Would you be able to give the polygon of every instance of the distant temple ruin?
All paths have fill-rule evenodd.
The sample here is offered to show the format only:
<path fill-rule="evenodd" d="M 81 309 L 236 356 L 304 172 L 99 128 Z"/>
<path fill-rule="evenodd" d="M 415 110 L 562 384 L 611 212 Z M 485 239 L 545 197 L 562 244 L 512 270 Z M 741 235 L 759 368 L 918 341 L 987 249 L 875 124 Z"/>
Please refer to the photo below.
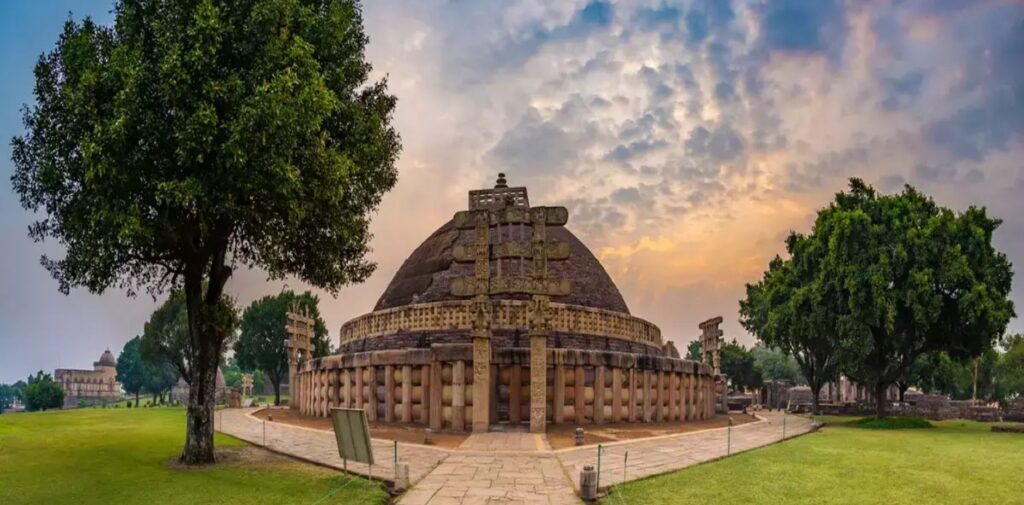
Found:
<path fill-rule="evenodd" d="M 93 363 L 93 370 L 62 369 L 56 369 L 54 373 L 54 379 L 65 392 L 64 408 L 82 405 L 96 405 L 108 402 L 118 402 L 122 396 L 121 385 L 116 379 L 116 360 L 108 348 L 101 356 L 99 360 Z"/>

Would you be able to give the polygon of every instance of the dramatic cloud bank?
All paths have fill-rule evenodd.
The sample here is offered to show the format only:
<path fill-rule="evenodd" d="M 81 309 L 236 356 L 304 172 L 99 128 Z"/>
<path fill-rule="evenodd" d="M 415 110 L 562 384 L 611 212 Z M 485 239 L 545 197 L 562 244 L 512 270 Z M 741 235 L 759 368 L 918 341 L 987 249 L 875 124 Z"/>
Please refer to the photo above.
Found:
<path fill-rule="evenodd" d="M 369 310 L 401 262 L 419 242 L 465 204 L 466 190 L 489 185 L 500 170 L 507 173 L 511 184 L 529 186 L 532 201 L 570 207 L 570 226 L 604 263 L 635 314 L 655 322 L 680 347 L 696 336 L 699 320 L 724 315 L 726 337 L 751 342 L 735 320 L 745 283 L 757 280 L 771 257 L 783 251 L 782 238 L 791 230 L 809 230 L 815 209 L 825 205 L 851 176 L 862 177 L 887 192 L 912 183 L 948 206 L 983 205 L 1005 220 L 996 242 L 1014 261 L 1024 257 L 1024 90 L 1024 3 L 1012 1 L 925 0 L 897 2 L 660 0 L 625 3 L 520 1 L 373 1 L 364 6 L 372 62 L 399 97 L 397 122 L 405 143 L 398 188 L 386 198 L 374 225 L 378 272 L 368 283 L 323 300 L 332 336 L 347 318 Z M 97 342 L 118 346 L 138 330 L 152 303 L 132 302 L 130 317 L 118 317 L 119 293 L 102 298 L 105 309 L 74 317 L 108 319 L 112 334 L 80 336 L 93 339 L 76 358 L 84 365 L 102 350 Z M 35 332 L 38 338 L 64 341 L 60 326 L 25 322 L 28 300 L 8 296 L 17 289 L 4 280 L 2 316 L 0 339 Z M 55 286 L 34 263 L 3 266 L 4 270 L 31 270 L 53 307 L 96 302 L 84 292 L 65 299 L 48 294 Z M 253 271 L 231 281 L 241 303 L 281 288 Z M 27 239 L 12 235 L 10 247 L 30 249 Z M 1018 307 L 1024 307 L 1022 280 L 1014 285 Z M 0 370 L 17 365 L 4 356 Z"/>

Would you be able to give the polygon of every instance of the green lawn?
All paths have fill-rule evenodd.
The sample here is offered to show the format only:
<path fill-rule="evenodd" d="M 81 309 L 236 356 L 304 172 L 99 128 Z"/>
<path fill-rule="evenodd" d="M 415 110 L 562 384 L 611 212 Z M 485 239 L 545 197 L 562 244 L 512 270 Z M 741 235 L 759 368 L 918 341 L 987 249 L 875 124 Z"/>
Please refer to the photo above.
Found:
<path fill-rule="evenodd" d="M 989 424 L 960 421 L 939 422 L 931 429 L 882 430 L 860 428 L 844 423 L 850 419 L 830 419 L 821 431 L 782 443 L 670 474 L 633 482 L 613 489 L 611 496 L 601 502 L 606 505 L 631 504 L 854 504 L 861 505 L 894 504 L 1018 505 L 1024 503 L 1024 436 L 1017 434 L 991 433 Z"/>
<path fill-rule="evenodd" d="M 216 441 L 218 452 L 223 451 L 223 463 L 199 468 L 182 468 L 175 463 L 184 439 L 184 410 L 179 408 L 141 409 L 81 409 L 35 413 L 0 415 L 0 504 L 72 504 L 153 503 L 164 505 L 287 503 L 313 503 L 347 482 L 347 478 L 336 472 L 273 455 L 232 438 L 218 435 Z M 387 502 L 386 492 L 359 479 L 320 503 L 382 504 Z"/>

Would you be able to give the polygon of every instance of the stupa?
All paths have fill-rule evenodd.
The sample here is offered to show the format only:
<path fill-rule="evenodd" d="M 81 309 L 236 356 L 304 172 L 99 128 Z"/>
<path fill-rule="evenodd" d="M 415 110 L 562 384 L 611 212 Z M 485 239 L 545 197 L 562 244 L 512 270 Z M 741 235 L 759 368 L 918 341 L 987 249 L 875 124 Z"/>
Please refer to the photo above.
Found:
<path fill-rule="evenodd" d="M 715 376 L 711 364 L 680 359 L 673 345 L 663 343 L 659 327 L 633 315 L 610 277 L 591 251 L 566 227 L 569 215 L 565 207 L 531 206 L 526 187 L 509 187 L 502 173 L 493 188 L 469 191 L 468 209 L 459 211 L 412 252 L 381 295 L 373 311 L 345 323 L 341 329 L 339 354 L 316 359 L 308 358 L 308 325 L 304 315 L 293 314 L 288 325 L 292 378 L 292 406 L 309 415 L 328 416 L 332 407 L 363 408 L 371 421 L 420 423 L 433 429 L 487 431 L 498 425 L 529 427 L 532 432 L 544 432 L 548 423 L 572 424 L 701 420 L 714 415 L 716 400 Z"/>

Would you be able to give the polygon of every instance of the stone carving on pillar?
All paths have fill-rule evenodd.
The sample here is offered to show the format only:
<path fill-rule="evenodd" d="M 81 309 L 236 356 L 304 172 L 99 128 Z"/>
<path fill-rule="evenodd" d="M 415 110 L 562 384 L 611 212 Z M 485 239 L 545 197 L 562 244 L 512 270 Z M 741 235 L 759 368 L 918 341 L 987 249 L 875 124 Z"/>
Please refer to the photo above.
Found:
<path fill-rule="evenodd" d="M 289 377 L 289 382 L 292 393 L 289 399 L 289 406 L 296 409 L 306 398 L 300 398 L 304 393 L 301 388 L 297 387 L 298 381 L 298 371 L 301 364 L 312 357 L 312 339 L 314 332 L 314 320 L 304 308 L 300 313 L 298 307 L 294 306 L 286 315 L 285 331 L 288 336 L 285 345 L 288 357 Z"/>
<path fill-rule="evenodd" d="M 724 332 L 718 328 L 724 319 L 720 316 L 701 322 L 698 326 L 702 331 L 700 339 L 701 347 L 701 359 L 703 363 L 712 366 L 714 375 L 720 375 L 720 352 L 721 338 Z"/>
<path fill-rule="evenodd" d="M 568 220 L 568 211 L 563 207 L 530 207 L 525 187 L 508 187 L 504 174 L 500 174 L 494 189 L 470 191 L 469 210 L 456 213 L 454 223 L 459 229 L 474 229 L 474 243 L 470 246 L 457 246 L 452 250 L 455 262 L 474 263 L 474 276 L 453 279 L 451 285 L 452 295 L 472 298 L 467 304 L 472 323 L 473 349 L 473 431 L 487 431 L 491 421 L 491 402 L 495 401 L 491 373 L 491 330 L 494 308 L 493 295 L 530 295 L 529 320 L 531 379 L 530 425 L 533 432 L 544 432 L 546 420 L 546 383 L 548 322 L 551 318 L 550 297 L 569 295 L 570 287 L 569 279 L 553 279 L 548 276 L 548 262 L 568 259 L 569 244 L 546 241 L 546 226 L 563 226 Z M 528 241 L 523 235 L 529 225 L 531 237 Z"/>
<path fill-rule="evenodd" d="M 242 375 L 241 382 L 241 393 L 243 397 L 247 397 L 252 396 L 253 392 L 253 377 L 251 373 L 246 373 Z"/>

